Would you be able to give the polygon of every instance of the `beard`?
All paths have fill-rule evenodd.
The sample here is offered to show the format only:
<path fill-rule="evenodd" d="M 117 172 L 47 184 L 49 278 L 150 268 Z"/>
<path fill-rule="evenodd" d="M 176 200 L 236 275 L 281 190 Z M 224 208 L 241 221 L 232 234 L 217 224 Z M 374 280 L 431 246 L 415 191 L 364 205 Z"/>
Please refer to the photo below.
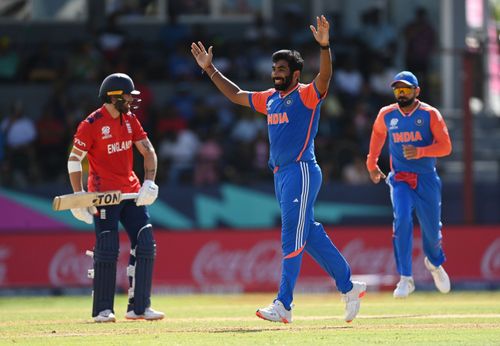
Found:
<path fill-rule="evenodd" d="M 415 100 L 415 97 L 408 99 L 397 99 L 397 102 L 400 107 L 403 108 L 407 107 L 413 104 Z"/>
<path fill-rule="evenodd" d="M 128 114 L 130 110 L 130 107 L 128 103 L 124 102 L 124 100 L 122 99 L 118 99 L 114 105 L 116 110 L 121 114 Z"/>
<path fill-rule="evenodd" d="M 292 81 L 291 76 L 288 76 L 284 78 L 277 78 L 277 79 L 282 81 L 282 83 L 278 84 L 276 83 L 276 79 L 273 80 L 275 89 L 281 91 L 286 91 L 289 87 L 290 86 Z"/>

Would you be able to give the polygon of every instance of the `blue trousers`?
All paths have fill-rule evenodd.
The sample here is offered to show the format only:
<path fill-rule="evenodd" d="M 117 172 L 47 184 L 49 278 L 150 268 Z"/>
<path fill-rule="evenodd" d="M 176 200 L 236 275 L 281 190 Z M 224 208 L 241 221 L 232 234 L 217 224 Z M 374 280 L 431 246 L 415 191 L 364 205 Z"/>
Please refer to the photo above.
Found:
<path fill-rule="evenodd" d="M 390 188 L 391 199 L 393 207 L 394 222 L 393 223 L 393 246 L 396 265 L 399 274 L 405 276 L 412 276 L 413 224 L 413 219 L 412 214 L 415 209 L 417 218 L 421 227 L 423 247 L 424 253 L 433 265 L 438 266 L 442 264 L 445 260 L 445 256 L 442 248 L 441 217 L 441 182 L 439 177 L 436 172 L 421 174 L 418 175 L 418 181 L 416 189 L 412 189 L 408 183 L 401 181 L 395 181 L 393 172 L 391 172 L 386 181 Z"/>
<path fill-rule="evenodd" d="M 350 267 L 345 259 L 329 238 L 322 225 L 314 220 L 314 204 L 322 182 L 322 174 L 319 165 L 315 162 L 297 162 L 281 167 L 274 177 L 276 197 L 280 205 L 281 211 L 282 230 L 281 235 L 283 259 L 281 280 L 277 299 L 281 301 L 286 308 L 290 309 L 293 298 L 293 292 L 299 273 L 304 250 L 308 252 L 319 265 L 335 280 L 338 290 L 345 293 L 352 289 L 351 274 Z"/>

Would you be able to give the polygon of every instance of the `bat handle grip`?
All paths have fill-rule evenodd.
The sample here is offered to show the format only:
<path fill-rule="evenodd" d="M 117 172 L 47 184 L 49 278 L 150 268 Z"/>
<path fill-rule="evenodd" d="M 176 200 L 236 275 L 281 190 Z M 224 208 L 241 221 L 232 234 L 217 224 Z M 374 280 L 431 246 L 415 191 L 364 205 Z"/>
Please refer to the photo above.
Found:
<path fill-rule="evenodd" d="M 121 200 L 137 199 L 135 198 L 137 198 L 139 194 L 137 193 L 122 193 L 121 196 Z"/>

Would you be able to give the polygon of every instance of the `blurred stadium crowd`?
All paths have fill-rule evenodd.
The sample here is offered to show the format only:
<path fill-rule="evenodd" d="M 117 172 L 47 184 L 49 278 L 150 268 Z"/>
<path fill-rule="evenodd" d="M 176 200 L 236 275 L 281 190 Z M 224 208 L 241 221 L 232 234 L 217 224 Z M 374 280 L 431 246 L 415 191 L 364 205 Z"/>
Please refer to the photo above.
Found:
<path fill-rule="evenodd" d="M 142 105 L 137 114 L 155 146 L 159 162 L 159 184 L 191 184 L 199 186 L 226 181 L 241 183 L 267 179 L 272 175 L 267 166 L 268 153 L 267 126 L 265 119 L 251 110 L 235 106 L 223 97 L 197 67 L 190 53 L 190 42 L 199 40 L 214 47 L 215 66 L 246 90 L 263 90 L 270 87 L 271 54 L 278 49 L 291 48 L 300 51 L 306 62 L 301 81 L 310 82 L 318 71 L 319 50 L 308 28 L 310 19 L 300 12 L 291 9 L 282 13 L 282 24 L 278 27 L 256 15 L 253 23 L 240 33 L 210 35 L 204 24 L 191 25 L 179 23 L 173 14 L 166 25 L 160 26 L 156 38 L 145 40 L 130 37 L 119 23 L 121 12 L 112 13 L 101 30 L 89 30 L 88 39 L 61 46 L 53 46 L 41 41 L 38 46 L 28 46 L 7 36 L 0 36 L 0 84 L 19 83 L 44 84 L 51 88 L 51 96 L 38 106 L 39 114 L 26 115 L 25 104 L 19 100 L 4 100 L 0 112 L 0 185 L 8 187 L 21 187 L 66 179 L 66 160 L 72 136 L 81 120 L 99 106 L 97 95 L 99 83 L 109 73 L 122 72 L 131 75 L 142 95 Z M 336 17 L 328 16 L 333 25 L 332 44 L 334 59 L 334 77 L 329 93 L 322 107 L 321 122 L 316 140 L 317 157 L 323 168 L 324 183 L 339 180 L 352 184 L 368 184 L 369 178 L 364 165 L 372 124 L 380 107 L 393 102 L 390 80 L 399 69 L 409 69 L 416 73 L 422 84 L 422 100 L 434 104 L 432 60 L 437 38 L 435 30 L 423 8 L 418 8 L 413 19 L 400 31 L 387 22 L 379 8 L 370 8 L 362 13 L 360 20 L 362 25 L 356 33 L 343 33 Z M 94 93 L 73 97 L 64 91 L 76 84 L 96 85 Z M 173 83 L 172 94 L 156 94 L 150 85 L 162 82 Z M 382 167 L 387 170 L 389 162 L 382 162 Z M 139 175 L 142 161 L 137 159 Z"/>

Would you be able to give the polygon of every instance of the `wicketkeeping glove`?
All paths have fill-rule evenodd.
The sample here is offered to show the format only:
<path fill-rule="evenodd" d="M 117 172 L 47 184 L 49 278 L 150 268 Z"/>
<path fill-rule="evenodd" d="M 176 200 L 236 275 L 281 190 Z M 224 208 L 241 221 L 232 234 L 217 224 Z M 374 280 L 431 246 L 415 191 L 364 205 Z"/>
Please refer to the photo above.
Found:
<path fill-rule="evenodd" d="M 151 180 L 145 180 L 141 188 L 140 188 L 138 197 L 136 201 L 136 205 L 138 206 L 147 205 L 151 205 L 156 199 L 157 198 L 159 189 L 157 185 Z"/>
<path fill-rule="evenodd" d="M 79 208 L 71 209 L 71 211 L 74 217 L 79 220 L 88 224 L 92 224 L 93 222 L 93 215 L 97 213 L 97 211 L 96 207 L 92 206 L 93 207 L 83 208 Z M 79 191 L 74 193 L 77 194 L 85 193 L 85 191 Z"/>

